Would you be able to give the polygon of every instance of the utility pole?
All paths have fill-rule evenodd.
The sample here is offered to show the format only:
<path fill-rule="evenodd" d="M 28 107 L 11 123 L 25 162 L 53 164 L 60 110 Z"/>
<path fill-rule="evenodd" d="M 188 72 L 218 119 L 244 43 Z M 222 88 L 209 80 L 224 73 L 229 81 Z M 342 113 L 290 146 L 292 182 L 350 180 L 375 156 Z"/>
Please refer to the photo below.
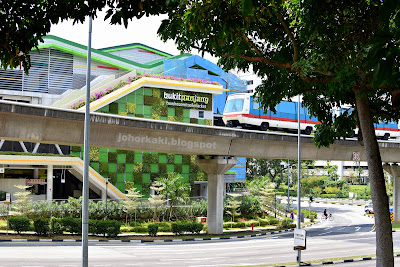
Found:
<path fill-rule="evenodd" d="M 85 112 L 84 129 L 84 160 L 83 181 L 83 185 L 82 194 L 83 198 L 82 207 L 82 267 L 88 267 L 88 238 L 89 216 L 88 208 L 89 196 L 89 179 L 88 175 L 89 173 L 88 169 L 90 160 L 89 149 L 89 141 L 90 105 L 90 82 L 91 60 L 91 45 L 92 23 L 92 17 L 89 17 L 89 31 L 88 36 L 87 59 L 86 88 Z"/>
<path fill-rule="evenodd" d="M 301 110 L 300 105 L 301 107 L 301 102 L 300 95 L 298 95 L 298 180 L 297 201 L 297 229 L 301 229 L 301 178 L 301 149 L 301 118 L 300 114 Z M 301 266 L 301 250 L 297 250 L 297 256 L 298 266 Z"/>

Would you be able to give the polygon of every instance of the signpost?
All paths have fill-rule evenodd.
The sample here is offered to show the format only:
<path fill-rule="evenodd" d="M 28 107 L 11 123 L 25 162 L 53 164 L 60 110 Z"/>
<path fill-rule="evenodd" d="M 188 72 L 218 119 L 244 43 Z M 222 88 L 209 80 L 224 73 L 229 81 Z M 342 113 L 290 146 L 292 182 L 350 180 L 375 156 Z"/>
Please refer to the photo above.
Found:
<path fill-rule="evenodd" d="M 11 196 L 10 193 L 6 193 L 6 202 L 5 200 L 4 204 L 8 205 L 7 210 L 7 215 L 6 230 L 6 235 L 8 235 L 8 227 L 9 223 L 8 221 L 10 206 L 12 204 L 11 200 Z"/>
<path fill-rule="evenodd" d="M 305 250 L 306 248 L 306 230 L 302 229 L 294 229 L 294 250 Z"/>

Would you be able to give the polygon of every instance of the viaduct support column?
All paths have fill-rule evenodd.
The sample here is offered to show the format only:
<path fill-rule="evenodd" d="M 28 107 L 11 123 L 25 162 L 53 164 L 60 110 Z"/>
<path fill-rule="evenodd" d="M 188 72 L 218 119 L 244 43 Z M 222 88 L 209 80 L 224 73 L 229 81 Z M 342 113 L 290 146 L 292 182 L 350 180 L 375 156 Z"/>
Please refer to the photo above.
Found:
<path fill-rule="evenodd" d="M 209 233 L 214 234 L 219 234 L 223 233 L 223 211 L 224 183 L 224 176 L 225 172 L 232 168 L 232 167 L 236 165 L 237 159 L 233 157 L 213 156 L 206 157 L 204 156 L 196 156 L 196 164 L 207 173 L 208 177 L 208 198 L 207 221 L 208 229 Z"/>
<path fill-rule="evenodd" d="M 382 167 L 393 176 L 393 217 L 394 222 L 399 223 L 400 221 L 400 166 L 397 164 L 390 165 L 386 164 Z"/>
<path fill-rule="evenodd" d="M 51 202 L 53 199 L 53 167 L 52 165 L 48 165 L 47 170 L 47 189 L 46 196 L 47 201 Z"/>

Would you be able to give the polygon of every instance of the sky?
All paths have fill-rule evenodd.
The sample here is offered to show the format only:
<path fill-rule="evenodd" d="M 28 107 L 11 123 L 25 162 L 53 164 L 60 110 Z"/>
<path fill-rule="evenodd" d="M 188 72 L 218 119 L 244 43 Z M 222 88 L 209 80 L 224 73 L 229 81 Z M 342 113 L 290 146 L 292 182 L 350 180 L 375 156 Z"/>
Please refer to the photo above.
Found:
<path fill-rule="evenodd" d="M 179 55 L 180 51 L 176 47 L 174 41 L 170 40 L 165 43 L 158 37 L 157 32 L 162 20 L 168 17 L 166 15 L 143 17 L 140 19 L 134 19 L 128 23 L 128 28 L 126 28 L 122 25 L 113 25 L 109 24 L 109 20 L 104 21 L 105 12 L 101 12 L 98 17 L 92 21 L 92 48 L 96 49 L 113 46 L 134 43 L 140 43 L 173 55 Z M 65 21 L 52 26 L 49 34 L 57 36 L 86 46 L 88 42 L 88 19 L 83 24 L 79 23 L 74 25 L 71 21 Z M 217 59 L 208 54 L 203 57 L 215 63 L 217 63 Z M 190 53 L 199 55 L 196 49 Z"/>

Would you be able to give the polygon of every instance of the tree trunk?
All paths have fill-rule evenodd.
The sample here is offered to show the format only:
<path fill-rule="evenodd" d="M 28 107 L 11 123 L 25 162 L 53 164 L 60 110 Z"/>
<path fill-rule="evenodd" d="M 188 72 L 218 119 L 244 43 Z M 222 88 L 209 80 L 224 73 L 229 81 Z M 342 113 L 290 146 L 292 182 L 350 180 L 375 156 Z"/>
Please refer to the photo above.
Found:
<path fill-rule="evenodd" d="M 387 195 L 381 157 L 376 137 L 372 118 L 369 107 L 369 101 L 366 95 L 358 95 L 356 99 L 356 104 L 360 123 L 360 127 L 362 131 L 365 150 L 368 166 L 370 180 L 371 196 L 374 208 L 376 232 L 376 266 L 383 267 L 390 267 L 394 266 L 393 246 L 392 229 L 389 210 L 389 204 Z"/>

